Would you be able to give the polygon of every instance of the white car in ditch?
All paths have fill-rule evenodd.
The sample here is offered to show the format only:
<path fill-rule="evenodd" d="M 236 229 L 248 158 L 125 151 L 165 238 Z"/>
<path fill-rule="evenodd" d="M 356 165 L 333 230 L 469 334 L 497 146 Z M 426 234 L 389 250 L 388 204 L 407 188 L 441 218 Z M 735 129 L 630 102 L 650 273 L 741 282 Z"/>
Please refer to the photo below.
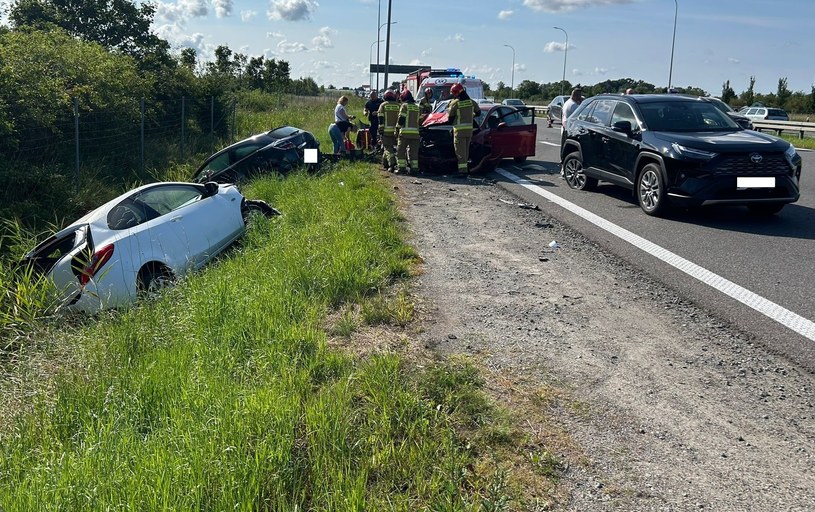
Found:
<path fill-rule="evenodd" d="M 245 232 L 247 217 L 255 213 L 269 216 L 279 213 L 263 201 L 246 200 L 234 185 L 208 183 L 161 182 L 142 186 L 119 196 L 87 214 L 41 243 L 24 256 L 22 264 L 31 266 L 35 272 L 50 279 L 55 287 L 59 309 L 93 314 L 103 309 L 126 306 L 133 303 L 140 295 L 154 290 L 204 265 L 235 241 Z"/>

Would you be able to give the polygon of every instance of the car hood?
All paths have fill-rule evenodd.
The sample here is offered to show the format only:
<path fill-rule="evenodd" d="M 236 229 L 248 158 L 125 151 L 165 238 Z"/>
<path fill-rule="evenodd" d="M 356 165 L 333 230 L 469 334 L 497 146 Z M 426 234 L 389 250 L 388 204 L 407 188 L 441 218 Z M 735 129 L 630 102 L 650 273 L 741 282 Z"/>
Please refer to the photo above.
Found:
<path fill-rule="evenodd" d="M 783 152 L 788 148 L 789 143 L 774 136 L 750 130 L 737 130 L 729 132 L 695 132 L 691 133 L 681 132 L 654 132 L 654 137 L 658 142 L 658 146 L 669 146 L 674 142 L 687 147 L 719 153 L 726 152 L 752 151 Z"/>

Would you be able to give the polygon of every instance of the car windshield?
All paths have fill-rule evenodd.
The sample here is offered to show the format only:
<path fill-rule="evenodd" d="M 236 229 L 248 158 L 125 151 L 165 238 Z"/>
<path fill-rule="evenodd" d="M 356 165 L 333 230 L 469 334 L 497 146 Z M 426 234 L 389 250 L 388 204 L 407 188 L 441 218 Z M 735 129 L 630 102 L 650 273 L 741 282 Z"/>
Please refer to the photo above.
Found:
<path fill-rule="evenodd" d="M 647 129 L 655 131 L 688 132 L 730 131 L 739 129 L 738 125 L 728 116 L 709 102 L 689 100 L 690 101 L 673 101 L 646 103 L 641 103 L 640 107 Z"/>

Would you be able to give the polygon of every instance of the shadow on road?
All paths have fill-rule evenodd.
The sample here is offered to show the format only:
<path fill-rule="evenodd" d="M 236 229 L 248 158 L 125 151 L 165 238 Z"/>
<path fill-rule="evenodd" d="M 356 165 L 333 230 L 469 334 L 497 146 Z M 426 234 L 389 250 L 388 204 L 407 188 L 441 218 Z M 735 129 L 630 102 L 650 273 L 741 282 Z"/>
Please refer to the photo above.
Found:
<path fill-rule="evenodd" d="M 776 215 L 763 215 L 753 214 L 745 206 L 726 206 L 718 205 L 690 209 L 684 208 L 673 208 L 665 215 L 664 220 L 697 225 L 715 229 L 753 234 L 765 236 L 815 240 L 815 209 L 793 203 L 787 205 Z M 557 162 L 531 161 L 521 166 L 503 166 L 506 170 L 526 179 L 532 184 L 547 188 L 567 188 L 566 183 L 558 176 L 559 168 Z M 595 190 L 584 194 L 600 194 L 613 199 L 617 208 L 632 210 L 632 215 L 645 215 L 640 209 L 636 199 L 630 190 L 607 183 L 601 182 Z M 498 182 L 511 182 L 506 178 L 496 174 L 490 174 Z"/>

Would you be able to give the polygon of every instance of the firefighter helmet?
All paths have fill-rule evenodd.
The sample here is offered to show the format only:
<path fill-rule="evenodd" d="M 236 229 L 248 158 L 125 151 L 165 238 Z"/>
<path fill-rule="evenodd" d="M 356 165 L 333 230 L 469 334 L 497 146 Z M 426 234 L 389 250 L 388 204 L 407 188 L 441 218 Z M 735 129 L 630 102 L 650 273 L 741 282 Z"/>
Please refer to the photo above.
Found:
<path fill-rule="evenodd" d="M 389 89 L 384 93 L 383 98 L 386 101 L 395 101 L 396 99 L 396 95 L 394 91 L 390 89 Z"/>
<path fill-rule="evenodd" d="M 400 96 L 400 100 L 403 102 L 413 102 L 414 100 L 412 94 L 409 89 L 405 89 L 401 92 Z"/>
<path fill-rule="evenodd" d="M 452 96 L 456 97 L 464 91 L 464 87 L 459 83 L 456 83 L 451 87 L 450 92 Z"/>

